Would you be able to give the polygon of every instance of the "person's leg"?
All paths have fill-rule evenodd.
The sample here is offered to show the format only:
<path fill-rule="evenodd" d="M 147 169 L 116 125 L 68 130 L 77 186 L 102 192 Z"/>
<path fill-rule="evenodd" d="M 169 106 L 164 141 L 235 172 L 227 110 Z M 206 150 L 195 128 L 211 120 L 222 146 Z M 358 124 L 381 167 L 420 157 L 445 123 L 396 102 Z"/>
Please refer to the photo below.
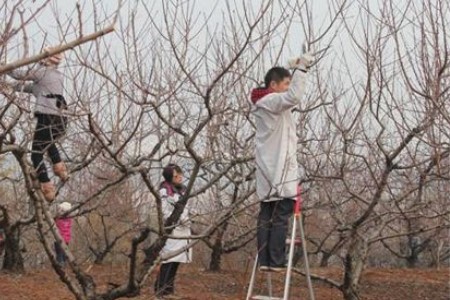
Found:
<path fill-rule="evenodd" d="M 168 280 L 167 289 L 168 293 L 169 293 L 173 294 L 175 289 L 174 283 L 175 281 L 176 274 L 180 264 L 179 262 L 173 262 L 172 264 L 171 262 L 171 267 Z"/>
<path fill-rule="evenodd" d="M 53 163 L 54 164 L 55 164 L 62 161 L 57 146 L 56 148 L 56 143 L 60 138 L 64 136 L 66 131 L 64 118 L 59 116 L 52 116 L 54 115 L 50 116 L 49 117 L 51 125 L 50 129 L 51 137 L 51 143 L 49 147 L 48 148 L 48 154 Z"/>
<path fill-rule="evenodd" d="M 257 225 L 257 234 L 258 256 L 258 262 L 260 266 L 266 267 L 270 267 L 270 262 L 269 249 L 268 244 L 270 239 L 271 219 L 273 212 L 273 202 L 261 202 Z"/>
<path fill-rule="evenodd" d="M 41 183 L 45 183 L 50 181 L 47 172 L 46 166 L 44 162 L 44 154 L 46 150 L 50 144 L 51 139 L 51 135 L 50 126 L 48 118 L 44 115 L 37 115 L 37 122 L 34 134 L 32 146 L 32 151 L 31 158 L 34 167 L 37 173 L 38 179 Z"/>
<path fill-rule="evenodd" d="M 57 262 L 62 266 L 64 266 L 65 260 L 64 253 L 61 246 L 56 242 L 55 241 L 54 246 L 56 257 Z"/>
<path fill-rule="evenodd" d="M 66 122 L 65 117 L 55 116 L 51 116 L 51 124 L 52 122 L 51 131 L 51 144 L 48 148 L 48 154 L 53 164 L 53 170 L 56 176 L 60 177 L 65 182 L 68 178 L 68 173 L 65 165 L 60 156 L 59 151 L 56 145 L 56 141 L 65 135 L 66 129 Z"/>
<path fill-rule="evenodd" d="M 272 219 L 272 226 L 270 234 L 269 244 L 270 264 L 271 267 L 284 267 L 286 263 L 286 253 L 285 253 L 289 219 L 292 216 L 295 202 L 292 199 L 286 198 L 281 200 L 274 202 L 274 207 Z"/>
<path fill-rule="evenodd" d="M 165 263 L 161 265 L 160 270 L 158 274 L 157 280 L 155 282 L 155 294 L 158 296 L 162 296 L 168 294 L 167 288 L 167 284 L 169 277 L 170 271 L 170 267 L 171 269 L 170 263 Z"/>
<path fill-rule="evenodd" d="M 31 159 L 37 175 L 40 185 L 41 190 L 46 200 L 50 202 L 54 200 L 55 196 L 55 188 L 53 184 L 50 180 L 48 176 L 46 166 L 44 162 L 44 154 L 49 145 L 51 140 L 51 136 L 49 120 L 47 115 L 37 115 L 37 123 L 34 134 L 33 138 Z"/>
<path fill-rule="evenodd" d="M 64 252 L 62 252 L 62 256 L 63 264 L 65 265 L 67 262 L 67 257 Z M 67 242 L 66 244 L 67 248 L 69 245 Z"/>

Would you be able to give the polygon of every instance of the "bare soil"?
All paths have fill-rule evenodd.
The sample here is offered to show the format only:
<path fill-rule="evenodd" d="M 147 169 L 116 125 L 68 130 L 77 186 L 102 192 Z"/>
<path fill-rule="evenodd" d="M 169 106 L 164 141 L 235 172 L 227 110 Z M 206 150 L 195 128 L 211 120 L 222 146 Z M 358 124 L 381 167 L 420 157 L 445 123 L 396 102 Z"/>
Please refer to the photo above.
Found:
<path fill-rule="evenodd" d="M 362 299 L 373 300 L 439 300 L 450 299 L 449 269 L 436 270 L 426 269 L 369 269 L 365 271 L 360 289 Z M 245 299 L 246 287 L 249 277 L 248 272 L 227 270 L 217 273 L 211 273 L 185 264 L 181 269 L 176 282 L 177 295 L 181 296 L 185 299 Z M 19 275 L 0 273 L 0 300 L 70 300 L 75 299 L 51 269 L 41 269 L 39 270 L 31 270 L 25 274 Z M 126 266 L 94 266 L 89 272 L 99 284 L 98 288 L 102 290 L 108 288 L 108 283 L 121 283 L 126 275 Z M 340 291 L 319 282 L 314 282 L 314 287 L 317 300 L 338 300 L 343 299 Z M 294 275 L 290 299 L 308 299 L 305 279 L 298 275 Z M 342 275 L 340 270 L 336 268 L 323 268 L 321 269 L 313 269 L 314 273 L 340 281 Z M 152 290 L 153 276 L 142 290 L 141 295 L 133 299 L 154 299 L 154 295 Z M 283 275 L 273 274 L 275 294 L 280 295 L 283 285 Z M 257 290 L 264 295 L 266 278 L 261 275 L 258 279 Z"/>

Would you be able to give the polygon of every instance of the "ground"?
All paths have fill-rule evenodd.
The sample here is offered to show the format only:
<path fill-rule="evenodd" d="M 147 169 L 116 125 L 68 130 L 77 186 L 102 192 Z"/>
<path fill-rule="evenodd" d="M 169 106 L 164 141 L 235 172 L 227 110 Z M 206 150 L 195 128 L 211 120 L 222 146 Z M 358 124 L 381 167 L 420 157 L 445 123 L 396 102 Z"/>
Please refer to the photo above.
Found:
<path fill-rule="evenodd" d="M 362 299 L 373 300 L 423 300 L 427 299 L 434 300 L 450 299 L 449 270 L 445 269 L 440 270 L 408 269 L 367 269 L 361 284 L 361 293 Z M 244 272 L 224 271 L 217 273 L 209 273 L 192 266 L 183 266 L 176 283 L 178 294 L 185 296 L 185 300 L 210 299 L 245 299 L 246 285 L 250 276 Z M 0 300 L 70 300 L 74 298 L 60 281 L 51 269 L 42 269 L 38 270 L 31 270 L 22 275 L 15 275 L 0 273 Z M 96 266 L 89 270 L 90 274 L 95 276 L 101 283 L 100 288 L 106 288 L 108 282 L 116 283 L 125 275 L 126 267 Z M 339 291 L 320 283 L 313 282 L 317 300 L 343 299 Z M 305 279 L 295 274 L 290 299 L 308 299 Z M 313 269 L 315 273 L 339 280 L 342 272 L 335 268 L 324 268 L 322 269 Z M 139 297 L 133 298 L 138 300 L 149 299 L 155 299 L 151 290 L 152 277 Z M 277 274 L 274 284 L 279 291 L 282 286 L 282 278 Z M 260 276 L 258 287 L 262 289 L 266 279 Z"/>

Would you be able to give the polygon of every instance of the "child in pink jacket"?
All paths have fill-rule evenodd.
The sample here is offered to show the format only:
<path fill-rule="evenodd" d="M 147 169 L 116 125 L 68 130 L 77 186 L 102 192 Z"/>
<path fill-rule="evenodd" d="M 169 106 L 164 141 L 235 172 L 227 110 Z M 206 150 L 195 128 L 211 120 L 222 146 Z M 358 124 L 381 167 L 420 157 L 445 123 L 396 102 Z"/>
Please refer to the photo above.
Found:
<path fill-rule="evenodd" d="M 58 230 L 64 242 L 69 245 L 71 238 L 72 222 L 72 218 L 63 214 L 67 213 L 72 208 L 71 204 L 67 202 L 62 202 L 64 203 L 59 204 L 57 208 L 57 217 L 55 218 L 55 222 Z M 56 241 L 54 245 L 57 262 L 64 267 L 66 262 L 66 257 L 62 249 L 61 245 Z"/>

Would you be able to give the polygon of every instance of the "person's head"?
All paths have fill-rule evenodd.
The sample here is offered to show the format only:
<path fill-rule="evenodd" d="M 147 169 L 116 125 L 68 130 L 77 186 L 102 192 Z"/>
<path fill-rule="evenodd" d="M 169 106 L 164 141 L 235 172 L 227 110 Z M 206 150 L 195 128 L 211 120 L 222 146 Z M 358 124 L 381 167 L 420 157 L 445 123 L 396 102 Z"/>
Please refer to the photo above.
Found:
<path fill-rule="evenodd" d="M 58 66 L 64 57 L 63 53 L 59 53 L 52 56 L 46 58 L 41 61 L 42 64 L 48 66 Z M 44 50 L 44 52 L 47 52 L 52 50 L 52 48 L 48 47 L 47 46 Z"/>
<path fill-rule="evenodd" d="M 266 89 L 267 88 L 269 88 L 275 92 L 279 93 L 281 92 L 285 92 L 288 90 L 290 83 L 291 79 L 291 75 L 290 71 L 282 67 L 272 67 L 266 74 L 264 80 Z"/>
<path fill-rule="evenodd" d="M 58 212 L 59 214 L 63 214 L 71 210 L 72 206 L 69 202 L 63 202 L 58 205 Z"/>
<path fill-rule="evenodd" d="M 174 164 L 169 164 L 164 168 L 163 172 L 163 176 L 166 181 L 171 183 L 176 186 L 178 186 L 182 184 L 183 178 L 183 174 L 182 170 L 178 165 Z"/>

